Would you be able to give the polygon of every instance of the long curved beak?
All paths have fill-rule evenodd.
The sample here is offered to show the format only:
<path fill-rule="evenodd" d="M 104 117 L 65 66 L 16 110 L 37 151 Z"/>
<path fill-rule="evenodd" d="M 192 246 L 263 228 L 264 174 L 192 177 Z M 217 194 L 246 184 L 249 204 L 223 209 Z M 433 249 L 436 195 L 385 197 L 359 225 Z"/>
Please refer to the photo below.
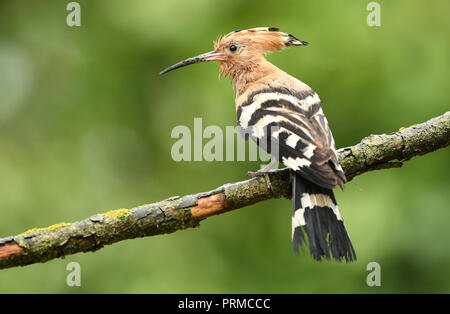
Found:
<path fill-rule="evenodd" d="M 222 61 L 224 57 L 224 55 L 220 53 L 216 53 L 215 51 L 212 51 L 184 60 L 169 67 L 160 72 L 159 74 L 164 74 L 173 70 L 189 65 L 203 62 L 214 61 Z"/>

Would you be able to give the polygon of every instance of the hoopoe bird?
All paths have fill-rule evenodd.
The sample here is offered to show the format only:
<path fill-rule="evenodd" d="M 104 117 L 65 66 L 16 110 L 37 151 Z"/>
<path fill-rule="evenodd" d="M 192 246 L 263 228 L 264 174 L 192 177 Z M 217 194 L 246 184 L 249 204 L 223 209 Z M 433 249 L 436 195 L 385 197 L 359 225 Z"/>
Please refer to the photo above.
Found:
<path fill-rule="evenodd" d="M 323 258 L 350 261 L 356 260 L 356 255 L 339 210 L 332 189 L 339 185 L 342 190 L 346 181 L 345 175 L 339 163 L 334 140 L 322 108 L 320 98 L 309 86 L 278 68 L 265 59 L 264 54 L 295 46 L 303 46 L 307 44 L 290 34 L 282 32 L 277 28 L 269 27 L 262 27 L 245 30 L 236 30 L 214 41 L 214 50 L 182 61 L 160 72 L 162 74 L 185 66 L 202 62 L 215 61 L 220 63 L 220 73 L 230 78 L 234 89 L 238 124 L 243 129 L 251 129 L 249 137 L 274 157 L 274 163 L 281 162 L 291 170 L 293 207 L 292 214 L 292 243 L 294 251 L 298 254 L 300 246 L 307 245 L 313 258 L 319 261 Z M 269 186 L 267 171 L 274 166 L 273 162 L 253 175 L 266 175 L 266 181 Z"/>

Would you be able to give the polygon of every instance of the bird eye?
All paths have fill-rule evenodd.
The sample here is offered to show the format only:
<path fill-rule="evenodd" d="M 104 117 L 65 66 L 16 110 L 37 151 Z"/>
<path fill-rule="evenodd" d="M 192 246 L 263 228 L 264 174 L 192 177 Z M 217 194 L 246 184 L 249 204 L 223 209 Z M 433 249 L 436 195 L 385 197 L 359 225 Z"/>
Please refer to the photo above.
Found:
<path fill-rule="evenodd" d="M 235 45 L 230 45 L 229 50 L 230 48 L 230 51 L 234 52 L 235 50 L 236 52 L 237 48 Z"/>

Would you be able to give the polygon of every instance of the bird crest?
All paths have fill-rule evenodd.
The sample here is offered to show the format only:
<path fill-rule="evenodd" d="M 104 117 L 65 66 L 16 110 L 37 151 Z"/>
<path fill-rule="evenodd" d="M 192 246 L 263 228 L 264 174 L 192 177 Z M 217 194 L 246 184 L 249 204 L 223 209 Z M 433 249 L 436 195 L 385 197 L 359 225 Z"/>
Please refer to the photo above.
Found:
<path fill-rule="evenodd" d="M 242 83 L 253 81 L 258 76 L 266 75 L 269 71 L 274 69 L 273 65 L 269 64 L 264 57 L 265 53 L 277 51 L 287 47 L 307 45 L 307 42 L 300 40 L 291 34 L 282 32 L 278 28 L 272 27 L 259 27 L 243 30 L 236 30 L 222 37 L 219 37 L 214 43 L 214 50 L 182 61 L 167 68 L 159 73 L 162 74 L 189 65 L 204 62 L 220 62 L 220 73 L 231 78 L 235 87 L 238 85 L 243 86 L 239 81 Z"/>
<path fill-rule="evenodd" d="M 269 52 L 276 51 L 288 47 L 305 45 L 309 44 L 307 42 L 300 40 L 291 34 L 279 31 L 281 29 L 274 27 L 259 27 L 243 30 L 239 29 L 229 33 L 223 37 L 219 37 L 214 43 L 215 50 L 228 46 L 233 43 L 247 43 L 247 44 L 257 48 L 263 52 Z"/>

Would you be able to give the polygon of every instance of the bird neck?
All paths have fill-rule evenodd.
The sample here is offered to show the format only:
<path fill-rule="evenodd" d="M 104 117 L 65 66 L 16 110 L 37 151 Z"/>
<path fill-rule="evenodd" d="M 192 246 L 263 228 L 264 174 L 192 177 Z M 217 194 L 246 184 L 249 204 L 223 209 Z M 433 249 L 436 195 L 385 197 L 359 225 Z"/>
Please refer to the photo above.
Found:
<path fill-rule="evenodd" d="M 235 91 L 237 97 L 243 94 L 247 90 L 249 86 L 258 81 L 262 80 L 266 77 L 281 70 L 269 62 L 262 56 L 259 58 L 255 58 L 255 59 L 240 63 L 241 62 L 236 62 L 232 64 L 227 64 L 223 63 L 221 66 L 221 73 L 230 78 L 232 82 L 234 91 Z"/>

